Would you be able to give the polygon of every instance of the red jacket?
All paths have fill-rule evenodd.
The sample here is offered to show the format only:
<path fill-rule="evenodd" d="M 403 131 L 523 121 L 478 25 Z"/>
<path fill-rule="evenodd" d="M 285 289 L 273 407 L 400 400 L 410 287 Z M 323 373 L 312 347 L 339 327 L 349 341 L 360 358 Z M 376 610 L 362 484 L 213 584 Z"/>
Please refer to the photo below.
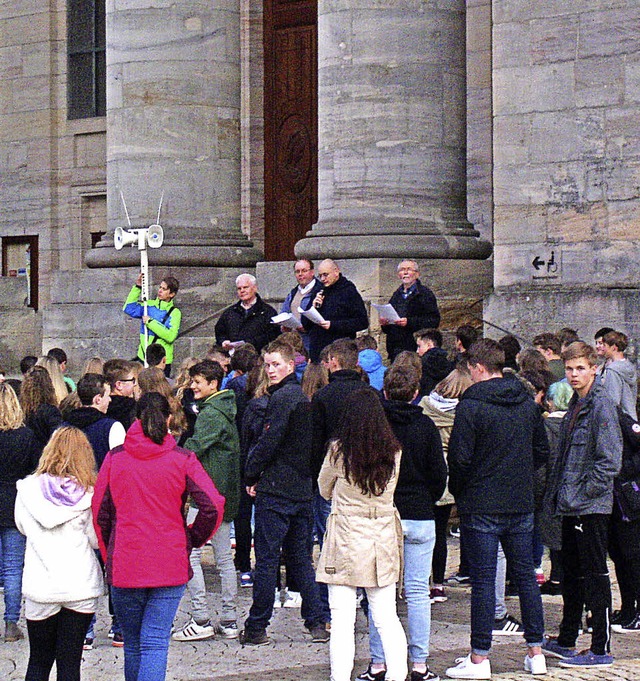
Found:
<path fill-rule="evenodd" d="M 182 585 L 192 576 L 189 560 L 190 549 L 203 545 L 217 530 L 223 518 L 224 500 L 194 454 L 177 446 L 174 438 L 168 434 L 161 445 L 157 445 L 144 435 L 140 421 L 136 420 L 127 433 L 124 444 L 108 452 L 98 476 L 92 501 L 93 518 L 102 556 L 106 565 L 108 583 L 116 587 L 129 588 L 143 588 Z M 198 505 L 198 514 L 192 526 L 187 527 L 183 513 L 184 506 L 189 494 Z"/>

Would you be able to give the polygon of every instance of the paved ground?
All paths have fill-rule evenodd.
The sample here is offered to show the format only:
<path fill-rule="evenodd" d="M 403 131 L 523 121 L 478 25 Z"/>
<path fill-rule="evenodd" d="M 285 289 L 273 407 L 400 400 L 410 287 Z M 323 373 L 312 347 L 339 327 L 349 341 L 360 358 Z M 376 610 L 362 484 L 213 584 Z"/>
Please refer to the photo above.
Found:
<path fill-rule="evenodd" d="M 173 681 L 329 681 L 328 644 L 312 644 L 305 631 L 297 609 L 278 609 L 275 613 L 269 633 L 272 639 L 271 645 L 255 648 L 242 648 L 237 641 L 213 640 L 194 643 L 171 643 L 167 679 Z M 430 663 L 433 670 L 444 676 L 444 671 L 456 658 L 468 652 L 469 589 L 448 589 L 449 601 L 433 606 L 432 648 Z M 549 674 L 546 678 L 562 681 L 622 681 L 640 681 L 640 635 L 614 635 L 613 646 L 616 662 L 612 668 L 596 672 L 561 669 L 554 660 L 549 660 Z M 123 679 L 123 651 L 112 647 L 107 636 L 109 625 L 105 602 L 98 619 L 96 644 L 93 650 L 85 652 L 83 666 L 83 681 L 114 681 Z M 521 670 L 525 647 L 521 637 L 502 637 L 494 640 L 492 655 L 493 677 L 497 679 L 522 680 L 532 678 Z M 0 681 L 24 679 L 28 654 L 28 643 L 22 642 L 8 644 L 0 643 Z M 357 659 L 354 672 L 366 668 L 368 655 L 365 619 L 359 611 L 357 623 Z M 561 605 L 561 598 L 544 596 L 547 631 L 556 634 Z M 205 572 L 213 590 L 210 599 L 212 613 L 216 613 L 218 587 L 214 567 L 209 564 Z M 240 589 L 241 623 L 250 607 L 251 589 Z M 451 540 L 450 565 L 455 565 L 457 558 L 457 540 Z M 511 613 L 519 617 L 518 599 L 509 599 L 508 604 Z M 176 623 L 181 624 L 189 618 L 186 609 L 181 608 Z M 588 647 L 589 636 L 584 636 L 578 643 Z"/>

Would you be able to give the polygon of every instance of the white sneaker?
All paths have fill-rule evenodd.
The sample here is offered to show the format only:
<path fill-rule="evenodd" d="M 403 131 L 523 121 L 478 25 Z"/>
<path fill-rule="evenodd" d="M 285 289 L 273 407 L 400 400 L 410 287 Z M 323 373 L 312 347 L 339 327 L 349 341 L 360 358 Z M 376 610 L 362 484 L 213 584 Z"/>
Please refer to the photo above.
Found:
<path fill-rule="evenodd" d="M 210 621 L 203 625 L 199 625 L 192 617 L 183 628 L 172 635 L 172 640 L 177 641 L 184 642 L 202 640 L 213 638 L 215 634 L 214 628 Z"/>
<path fill-rule="evenodd" d="M 527 655 L 524 660 L 524 670 L 534 675 L 541 675 L 547 673 L 547 669 L 545 657 L 542 653 L 532 656 Z"/>
<path fill-rule="evenodd" d="M 302 598 L 300 592 L 295 592 L 287 590 L 285 592 L 285 597 L 284 601 L 282 605 L 283 608 L 300 608 L 302 604 Z"/>
<path fill-rule="evenodd" d="M 490 662 L 488 658 L 477 664 L 472 662 L 471 657 L 471 653 L 468 656 L 456 659 L 456 666 L 446 670 L 446 675 L 451 678 L 464 679 L 491 679 L 491 669 Z"/>

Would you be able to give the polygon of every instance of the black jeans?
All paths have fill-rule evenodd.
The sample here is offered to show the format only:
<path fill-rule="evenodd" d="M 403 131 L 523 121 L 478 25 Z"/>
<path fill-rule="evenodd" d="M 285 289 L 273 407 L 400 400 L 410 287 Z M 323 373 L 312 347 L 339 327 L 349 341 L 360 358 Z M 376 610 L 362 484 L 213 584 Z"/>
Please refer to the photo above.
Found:
<path fill-rule="evenodd" d="M 234 520 L 235 538 L 236 545 L 234 561 L 236 569 L 243 573 L 251 572 L 251 553 L 252 535 L 251 520 L 254 503 L 254 498 L 248 495 L 243 487 L 241 491 L 238 512 Z"/>
<path fill-rule="evenodd" d="M 48 681 L 51 669 L 55 660 L 58 681 L 79 681 L 84 639 L 87 629 L 94 613 L 80 613 L 63 607 L 58 613 L 44 620 L 27 620 L 27 626 L 30 649 L 30 654 L 25 681 Z"/>
<path fill-rule="evenodd" d="M 607 565 L 608 530 L 609 516 L 602 514 L 588 514 L 590 515 L 564 517 L 562 524 L 562 555 L 564 578 L 562 587 L 563 599 L 563 615 L 557 644 L 563 647 L 574 647 L 581 627 L 582 615 L 584 605 L 591 611 L 593 628 L 591 649 L 594 654 L 602 655 L 610 651 L 610 632 L 611 588 Z"/>
<path fill-rule="evenodd" d="M 621 597 L 622 620 L 626 622 L 632 619 L 640 609 L 640 519 L 631 521 L 623 520 L 622 514 L 615 503 L 614 508 L 610 521 L 609 542 L 609 553 L 614 563 Z"/>
<path fill-rule="evenodd" d="M 434 506 L 435 529 L 436 537 L 432 560 L 432 566 L 433 584 L 443 584 L 448 556 L 447 539 L 447 530 L 448 522 L 453 505 Z"/>
<path fill-rule="evenodd" d="M 286 550 L 288 568 L 293 574 L 302 596 L 305 615 L 305 624 L 308 628 L 324 622 L 319 593 L 309 547 L 313 529 L 313 512 L 311 499 L 307 502 L 294 501 L 279 497 L 258 493 L 255 504 L 255 528 L 254 539 L 256 563 L 254 573 L 253 601 L 245 626 L 247 631 L 255 632 L 264 631 L 268 625 L 272 615 L 281 548 Z"/>

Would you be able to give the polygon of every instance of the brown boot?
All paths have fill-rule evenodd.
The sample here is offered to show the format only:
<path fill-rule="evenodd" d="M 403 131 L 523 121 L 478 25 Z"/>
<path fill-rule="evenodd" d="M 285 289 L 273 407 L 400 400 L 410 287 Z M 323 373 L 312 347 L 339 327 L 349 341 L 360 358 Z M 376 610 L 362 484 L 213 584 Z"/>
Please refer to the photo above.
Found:
<path fill-rule="evenodd" d="M 15 622 L 7 621 L 6 626 L 4 640 L 6 642 L 14 642 L 20 640 L 24 638 L 24 634 Z"/>

